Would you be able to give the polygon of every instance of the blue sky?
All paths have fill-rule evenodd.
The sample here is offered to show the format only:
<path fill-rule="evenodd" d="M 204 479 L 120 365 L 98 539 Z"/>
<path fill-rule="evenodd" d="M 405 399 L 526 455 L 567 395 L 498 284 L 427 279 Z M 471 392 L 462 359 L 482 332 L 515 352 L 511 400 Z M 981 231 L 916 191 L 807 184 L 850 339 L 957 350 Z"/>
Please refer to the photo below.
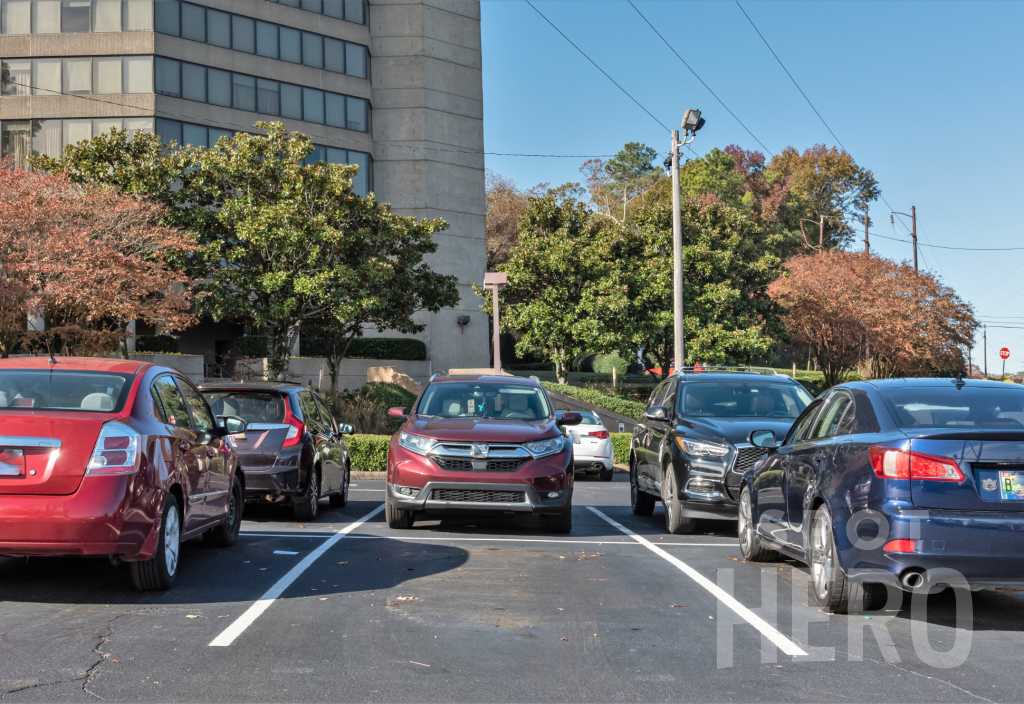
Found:
<path fill-rule="evenodd" d="M 1024 247 L 1018 211 L 1022 197 L 1018 166 L 1024 140 L 1021 126 L 1024 2 L 747 2 L 745 8 L 856 160 L 876 173 L 884 196 L 898 211 L 918 207 L 920 243 L 980 247 Z M 642 141 L 667 154 L 668 134 L 587 62 L 522 0 L 483 0 L 485 150 L 495 152 L 611 154 L 628 141 Z M 733 2 L 634 1 L 721 97 L 771 150 L 835 142 L 773 59 Z M 698 152 L 735 142 L 749 149 L 758 146 L 665 47 L 624 0 L 535 0 L 539 8 L 664 123 L 675 127 L 687 106 L 701 107 L 707 122 L 694 146 Z M 1024 251 L 996 253 L 955 252 L 922 246 L 920 264 L 957 290 L 983 318 L 1024 319 L 1020 296 Z M 581 179 L 578 159 L 536 159 L 487 156 L 487 168 L 524 186 Z M 1005 344 L 1013 351 L 1007 370 L 1024 369 L 1024 330 L 989 329 L 989 372 L 999 371 L 998 348 Z M 893 230 L 884 202 L 872 207 L 875 233 L 909 238 L 898 222 Z M 910 245 L 875 238 L 871 249 L 893 259 L 910 259 Z M 980 330 L 973 359 L 982 363 Z"/>

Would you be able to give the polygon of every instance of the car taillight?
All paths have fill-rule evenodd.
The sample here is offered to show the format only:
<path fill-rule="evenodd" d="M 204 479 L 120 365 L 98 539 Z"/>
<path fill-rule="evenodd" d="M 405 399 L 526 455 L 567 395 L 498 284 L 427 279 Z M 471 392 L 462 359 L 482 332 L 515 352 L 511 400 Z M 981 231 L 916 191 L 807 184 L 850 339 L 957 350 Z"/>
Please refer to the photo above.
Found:
<path fill-rule="evenodd" d="M 877 476 L 888 479 L 938 481 L 959 483 L 965 481 L 965 476 L 955 459 L 948 457 L 934 456 L 906 450 L 877 446 L 871 446 L 869 450 L 870 461 L 873 469 Z"/>
<path fill-rule="evenodd" d="M 104 424 L 88 464 L 86 474 L 90 476 L 110 476 L 134 474 L 138 469 L 140 435 L 125 424 L 115 421 Z"/>
<path fill-rule="evenodd" d="M 293 447 L 301 443 L 304 432 L 304 423 L 295 417 L 292 413 L 290 407 L 286 411 L 286 416 L 284 422 L 289 426 L 285 439 L 282 444 L 282 447 Z"/>
<path fill-rule="evenodd" d="M 609 438 L 610 434 L 607 430 L 600 430 L 596 431 L 592 431 L 588 433 L 588 437 L 592 437 L 601 439 L 605 439 Z"/>
<path fill-rule="evenodd" d="M 914 553 L 918 552 L 918 541 L 909 539 L 894 539 L 885 543 L 883 547 L 883 552 L 888 553 Z"/>

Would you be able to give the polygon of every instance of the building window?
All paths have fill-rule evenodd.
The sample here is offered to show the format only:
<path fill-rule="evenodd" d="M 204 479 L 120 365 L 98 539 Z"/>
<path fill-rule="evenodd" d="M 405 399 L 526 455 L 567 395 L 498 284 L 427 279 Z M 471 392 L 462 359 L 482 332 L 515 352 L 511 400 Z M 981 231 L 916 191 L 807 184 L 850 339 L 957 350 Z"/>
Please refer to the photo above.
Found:
<path fill-rule="evenodd" d="M 323 39 L 321 35 L 314 34 L 307 32 L 302 32 L 302 58 L 305 65 L 316 68 L 323 68 L 324 64 L 323 58 Z"/>
<path fill-rule="evenodd" d="M 233 108 L 252 112 L 256 112 L 256 80 L 254 77 L 235 73 L 233 76 Z"/>
<path fill-rule="evenodd" d="M 118 32 L 122 31 L 122 0 L 96 0 L 93 22 L 93 31 L 98 32 Z"/>
<path fill-rule="evenodd" d="M 339 73 L 345 73 L 345 57 L 346 45 L 344 42 L 334 39 L 324 37 L 324 69 Z"/>
<path fill-rule="evenodd" d="M 153 118 L 100 118 L 92 120 L 82 119 L 63 120 L 53 119 L 26 121 L 6 121 L 0 124 L 0 158 L 12 158 L 16 165 L 23 168 L 27 166 L 27 158 L 32 151 L 56 158 L 60 156 L 67 145 L 102 134 L 116 128 L 122 128 L 132 132 L 144 131 L 153 132 L 154 124 Z"/>
<path fill-rule="evenodd" d="M 65 147 L 84 141 L 91 139 L 93 135 L 92 130 L 92 120 L 86 119 L 65 119 L 63 122 L 63 141 Z"/>
<path fill-rule="evenodd" d="M 283 83 L 280 85 L 281 105 L 281 116 L 292 119 L 302 120 L 302 91 L 300 87 L 292 84 Z"/>
<path fill-rule="evenodd" d="M 31 152 L 31 123 L 27 121 L 4 121 L 0 126 L 0 157 L 12 160 L 15 165 L 23 168 L 27 163 L 27 159 Z"/>
<path fill-rule="evenodd" d="M 182 65 L 182 97 L 186 99 L 202 102 L 207 102 L 206 83 L 206 71 L 205 67 L 187 63 Z"/>
<path fill-rule="evenodd" d="M 125 0 L 124 9 L 125 31 L 153 31 L 153 7 L 152 0 Z"/>
<path fill-rule="evenodd" d="M 32 16 L 30 0 L 3 0 L 3 15 L 2 30 L 4 34 L 15 35 L 31 33 L 31 18 Z"/>
<path fill-rule="evenodd" d="M 271 2 L 348 21 L 360 24 L 366 24 L 366 13 L 365 0 L 268 0 Z"/>
<path fill-rule="evenodd" d="M 280 27 L 280 59 L 294 63 L 302 63 L 301 32 L 292 28 Z"/>
<path fill-rule="evenodd" d="M 255 23 L 252 19 L 236 15 L 232 15 L 232 48 L 236 50 L 248 53 L 255 53 Z"/>
<path fill-rule="evenodd" d="M 61 78 L 61 59 L 37 59 L 32 62 L 34 77 L 32 82 L 34 95 L 59 95 L 62 89 Z"/>
<path fill-rule="evenodd" d="M 155 60 L 155 89 L 156 93 L 177 97 L 181 97 L 181 79 L 180 62 L 175 60 L 158 57 Z"/>
<path fill-rule="evenodd" d="M 162 33 L 174 36 L 180 36 L 181 27 L 180 22 L 180 8 L 178 0 L 155 0 L 154 13 L 155 18 L 154 21 L 156 31 Z"/>
<path fill-rule="evenodd" d="M 124 93 L 154 93 L 154 69 L 152 57 L 148 56 L 106 57 L 82 57 L 62 59 L 42 59 L 6 61 L 2 64 L 9 78 L 0 90 L 5 95 L 56 95 L 61 93 L 106 95 Z M 177 62 L 163 59 L 159 68 L 162 90 L 171 94 L 177 81 Z"/>
<path fill-rule="evenodd" d="M 322 91 L 315 89 L 303 87 L 303 119 L 308 122 L 324 124 L 324 95 Z"/>
<path fill-rule="evenodd" d="M 208 132 L 207 127 L 186 123 L 182 125 L 182 145 L 204 147 L 208 147 Z"/>
<path fill-rule="evenodd" d="M 154 73 L 152 57 L 124 57 L 124 88 L 126 93 L 154 93 Z"/>
<path fill-rule="evenodd" d="M 120 57 L 98 57 L 93 61 L 95 94 L 119 94 L 123 92 L 122 85 L 122 63 Z"/>
<path fill-rule="evenodd" d="M 271 58 L 276 58 L 279 56 L 278 33 L 278 25 L 265 22 L 258 22 L 256 28 L 256 50 L 259 55 Z"/>
<path fill-rule="evenodd" d="M 231 48 L 231 16 L 227 13 L 207 8 L 206 12 L 207 30 L 207 40 L 211 44 L 225 48 Z"/>
<path fill-rule="evenodd" d="M 89 32 L 91 29 L 91 0 L 62 0 L 61 7 L 61 26 L 60 31 L 66 33 Z"/>
<path fill-rule="evenodd" d="M 181 34 L 182 38 L 204 43 L 206 42 L 206 25 L 205 8 L 187 3 L 183 3 L 181 7 Z"/>
<path fill-rule="evenodd" d="M 32 150 L 53 158 L 59 158 L 63 152 L 62 141 L 62 120 L 56 119 L 37 121 L 33 136 Z"/>
<path fill-rule="evenodd" d="M 160 118 L 156 118 L 156 133 L 164 143 L 174 142 L 178 144 L 182 144 L 182 123 L 175 120 L 171 120 Z"/>
<path fill-rule="evenodd" d="M 33 29 L 33 33 L 40 34 L 57 34 L 61 32 L 61 4 L 60 0 L 36 0 L 34 7 Z"/>
<path fill-rule="evenodd" d="M 369 130 L 369 124 L 368 105 L 365 100 L 349 97 L 347 97 L 346 113 L 347 125 L 348 129 L 365 132 Z"/>
<path fill-rule="evenodd" d="M 280 93 L 280 85 L 278 82 L 264 79 L 257 79 L 257 112 L 274 115 L 281 114 Z"/>
<path fill-rule="evenodd" d="M 155 1 L 163 24 L 169 33 L 178 31 L 177 0 L 0 0 L 0 34 L 46 34 L 100 32 L 153 31 L 153 11 Z"/>
<path fill-rule="evenodd" d="M 64 59 L 62 67 L 63 71 L 63 93 L 88 94 L 92 92 L 92 77 L 91 58 L 76 58 L 74 59 Z"/>
<path fill-rule="evenodd" d="M 354 44 L 346 44 L 346 73 L 357 77 L 364 78 L 368 78 L 368 53 L 365 46 Z"/>
<path fill-rule="evenodd" d="M 30 94 L 32 82 L 32 62 L 28 60 L 6 60 L 0 63 L 0 73 L 4 79 L 0 92 L 3 96 L 26 96 Z"/>
<path fill-rule="evenodd" d="M 326 95 L 326 124 L 333 127 L 346 128 L 347 124 L 345 111 L 346 97 L 330 93 Z"/>
<path fill-rule="evenodd" d="M 227 107 L 232 106 L 231 95 L 231 73 L 215 69 L 208 69 L 207 76 L 209 96 L 208 100 L 212 104 Z"/>

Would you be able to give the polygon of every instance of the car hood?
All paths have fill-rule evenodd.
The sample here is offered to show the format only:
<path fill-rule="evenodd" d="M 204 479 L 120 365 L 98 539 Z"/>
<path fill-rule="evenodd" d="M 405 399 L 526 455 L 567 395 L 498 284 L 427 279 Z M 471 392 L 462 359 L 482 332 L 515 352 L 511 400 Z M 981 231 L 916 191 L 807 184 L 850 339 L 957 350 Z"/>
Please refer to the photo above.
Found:
<path fill-rule="evenodd" d="M 766 418 L 692 418 L 681 422 L 679 426 L 680 432 L 685 435 L 694 430 L 710 437 L 723 438 L 732 444 L 747 443 L 750 433 L 755 430 L 770 430 L 774 432 L 777 439 L 781 441 L 791 426 L 794 419 Z"/>
<path fill-rule="evenodd" d="M 445 418 L 417 416 L 407 422 L 403 429 L 408 432 L 433 438 L 437 440 L 450 441 L 503 443 L 524 443 L 551 437 L 559 432 L 554 420 L 530 421 L 507 419 L 473 418 Z"/>

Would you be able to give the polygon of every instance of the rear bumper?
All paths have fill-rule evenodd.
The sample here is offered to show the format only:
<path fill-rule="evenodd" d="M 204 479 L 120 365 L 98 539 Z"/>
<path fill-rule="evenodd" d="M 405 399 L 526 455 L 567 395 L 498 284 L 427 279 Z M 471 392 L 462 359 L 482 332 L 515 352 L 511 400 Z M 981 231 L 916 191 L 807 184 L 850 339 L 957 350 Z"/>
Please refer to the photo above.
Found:
<path fill-rule="evenodd" d="M 242 467 L 245 479 L 245 501 L 254 501 L 273 500 L 281 498 L 300 495 L 305 491 L 307 479 L 306 472 L 295 467 L 250 468 Z"/>
<path fill-rule="evenodd" d="M 60 496 L 7 495 L 0 497 L 0 556 L 54 556 L 58 555 L 115 556 L 128 560 L 148 559 L 155 547 L 153 539 L 159 522 L 158 511 L 162 510 L 162 492 L 136 485 L 130 477 L 86 477 L 73 495 Z"/>
<path fill-rule="evenodd" d="M 597 471 L 601 469 L 610 470 L 614 467 L 612 457 L 577 455 L 574 458 L 574 469 L 579 472 L 593 471 Z"/>
<path fill-rule="evenodd" d="M 572 489 L 564 489 L 543 494 L 530 485 L 521 483 L 463 482 L 430 481 L 411 496 L 399 492 L 397 486 L 387 483 L 387 492 L 392 501 L 401 509 L 436 514 L 455 512 L 460 513 L 558 513 L 571 507 Z M 499 500 L 493 497 L 505 498 L 502 494 L 517 500 Z M 482 499 L 474 501 L 474 494 Z"/>

